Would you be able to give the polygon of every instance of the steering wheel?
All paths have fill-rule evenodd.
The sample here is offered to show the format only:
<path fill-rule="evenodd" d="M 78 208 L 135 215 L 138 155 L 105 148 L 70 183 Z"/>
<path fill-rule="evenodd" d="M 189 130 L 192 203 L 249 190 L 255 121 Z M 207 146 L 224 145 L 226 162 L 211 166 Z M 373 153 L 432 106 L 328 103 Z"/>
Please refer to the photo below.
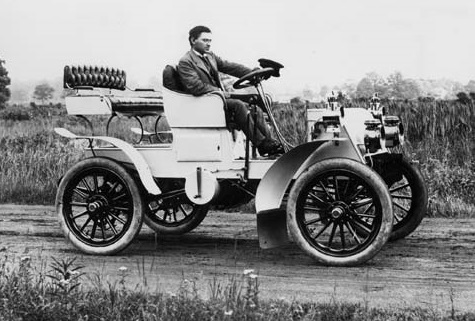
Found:
<path fill-rule="evenodd" d="M 274 73 L 273 76 L 275 77 L 279 77 L 280 75 L 280 69 L 284 67 L 283 65 L 279 63 L 269 59 L 262 58 L 258 60 L 259 63 L 262 68 L 265 68 L 269 67 L 274 69 Z"/>
<path fill-rule="evenodd" d="M 266 68 L 258 69 L 250 72 L 237 80 L 233 85 L 234 90 L 235 89 L 241 89 L 256 85 L 257 84 L 262 80 L 264 80 L 270 78 L 275 72 L 276 71 L 272 68 L 268 67 Z"/>
<path fill-rule="evenodd" d="M 238 89 L 246 88 L 248 87 L 257 85 L 261 80 L 265 80 L 271 77 L 271 76 L 278 77 L 280 76 L 280 69 L 284 67 L 283 65 L 277 62 L 273 61 L 269 59 L 262 58 L 258 60 L 258 61 L 262 69 L 254 70 L 240 78 L 233 84 L 233 88 Z"/>

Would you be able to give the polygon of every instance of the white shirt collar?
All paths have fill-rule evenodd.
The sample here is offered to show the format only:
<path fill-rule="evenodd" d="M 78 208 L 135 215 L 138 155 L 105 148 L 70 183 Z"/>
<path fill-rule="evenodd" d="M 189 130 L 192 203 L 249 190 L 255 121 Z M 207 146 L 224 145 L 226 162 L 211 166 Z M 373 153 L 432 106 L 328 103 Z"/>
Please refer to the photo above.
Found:
<path fill-rule="evenodd" d="M 193 52 L 200 57 L 204 57 L 204 55 L 200 53 L 193 49 L 192 50 Z"/>
<path fill-rule="evenodd" d="M 208 53 L 202 54 L 193 49 L 191 50 L 198 56 L 202 58 L 207 58 L 209 54 Z"/>

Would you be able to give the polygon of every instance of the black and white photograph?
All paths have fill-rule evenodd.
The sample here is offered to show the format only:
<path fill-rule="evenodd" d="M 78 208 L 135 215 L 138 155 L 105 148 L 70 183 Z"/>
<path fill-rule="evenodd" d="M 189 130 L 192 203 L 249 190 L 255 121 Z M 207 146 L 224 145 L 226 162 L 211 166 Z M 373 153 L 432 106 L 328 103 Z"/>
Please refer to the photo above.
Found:
<path fill-rule="evenodd" d="M 238 1 L 148 0 L 0 0 L 0 320 L 475 320 L 475 5 L 470 0 L 335 0 L 242 0 Z"/>

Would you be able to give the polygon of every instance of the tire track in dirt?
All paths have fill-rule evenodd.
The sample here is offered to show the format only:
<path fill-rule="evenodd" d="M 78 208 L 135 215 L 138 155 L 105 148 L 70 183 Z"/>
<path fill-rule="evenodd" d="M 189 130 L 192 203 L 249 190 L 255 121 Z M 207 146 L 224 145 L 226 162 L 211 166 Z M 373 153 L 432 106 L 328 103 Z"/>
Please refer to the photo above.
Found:
<path fill-rule="evenodd" d="M 254 268 L 259 274 L 261 298 L 327 302 L 331 300 L 358 302 L 372 306 L 419 306 L 445 312 L 453 307 L 461 311 L 475 311 L 475 219 L 425 219 L 417 230 L 407 238 L 393 243 L 388 243 L 379 254 L 365 265 L 351 268 L 319 266 L 293 243 L 277 249 L 263 250 L 259 248 L 255 224 L 255 215 L 249 214 L 211 212 L 197 229 L 183 236 L 157 236 L 145 225 L 140 234 L 130 247 L 117 255 L 108 257 L 84 255 L 69 244 L 62 235 L 57 222 L 54 207 L 44 206 L 0 205 L 0 255 L 9 262 L 17 261 L 25 255 L 30 256 L 36 269 L 47 270 L 52 258 L 60 259 L 76 257 L 78 264 L 83 265 L 90 276 L 99 276 L 110 282 L 119 281 L 118 268 L 125 265 L 128 269 L 127 283 L 132 287 L 138 284 L 149 291 L 176 292 L 184 278 L 196 282 L 199 292 L 204 297 L 208 296 L 210 283 L 215 277 L 225 286 L 231 277 L 242 274 L 243 269 Z M 92 281 L 84 280 L 85 285 Z"/>

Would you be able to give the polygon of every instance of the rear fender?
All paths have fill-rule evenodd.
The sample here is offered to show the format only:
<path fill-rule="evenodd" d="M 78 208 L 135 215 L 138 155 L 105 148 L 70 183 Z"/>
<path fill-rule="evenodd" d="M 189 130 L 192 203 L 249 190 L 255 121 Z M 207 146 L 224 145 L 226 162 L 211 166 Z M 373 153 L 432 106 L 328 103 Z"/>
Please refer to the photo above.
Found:
<path fill-rule="evenodd" d="M 161 194 L 161 191 L 153 179 L 151 171 L 148 165 L 143 157 L 133 146 L 126 142 L 122 140 L 116 138 L 104 136 L 78 136 L 63 128 L 54 128 L 55 132 L 60 135 L 67 138 L 72 139 L 100 140 L 107 142 L 120 149 L 130 160 L 135 167 L 139 175 L 141 181 L 147 192 L 153 195 L 157 195 Z"/>
<path fill-rule="evenodd" d="M 364 160 L 360 152 L 348 138 L 339 138 L 341 139 L 315 141 L 300 145 L 286 153 L 276 161 L 266 173 L 259 184 L 256 194 L 256 201 L 257 225 L 260 244 L 261 248 L 271 248 L 282 245 L 288 242 L 287 228 L 286 223 L 286 210 L 282 203 L 284 196 L 290 185 L 293 179 L 297 178 L 301 173 L 312 165 L 319 161 L 330 158 L 348 158 L 363 162 Z"/>

